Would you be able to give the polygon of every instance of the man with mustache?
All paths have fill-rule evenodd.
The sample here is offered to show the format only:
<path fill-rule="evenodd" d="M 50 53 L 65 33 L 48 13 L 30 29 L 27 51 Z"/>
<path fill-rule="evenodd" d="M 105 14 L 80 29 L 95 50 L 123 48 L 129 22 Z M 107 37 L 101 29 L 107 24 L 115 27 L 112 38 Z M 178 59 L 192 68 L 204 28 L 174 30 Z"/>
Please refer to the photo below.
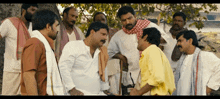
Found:
<path fill-rule="evenodd" d="M 75 25 L 76 22 L 78 18 L 78 12 L 76 8 L 72 7 L 68 7 L 64 9 L 63 14 L 63 21 L 60 25 L 60 30 L 57 36 L 57 38 L 55 42 L 55 52 L 58 60 L 59 60 L 61 53 L 62 55 L 62 50 L 66 43 L 70 41 L 78 40 L 82 40 L 86 38 L 85 37 L 81 30 Z"/>
<path fill-rule="evenodd" d="M 16 95 L 20 94 L 20 90 L 21 62 L 21 56 L 24 45 L 28 39 L 32 36 L 31 31 L 32 33 L 32 23 L 31 25 L 32 19 L 31 21 L 32 16 L 38 8 L 38 5 L 36 4 L 27 4 L 23 3 L 21 7 L 21 17 L 12 17 L 4 19 L 0 27 L 0 39 L 5 38 L 5 44 L 4 63 L 3 77 L 2 90 L 2 95 Z"/>
<path fill-rule="evenodd" d="M 120 59 L 123 63 L 124 66 L 122 66 L 129 70 L 127 71 L 123 71 L 123 80 L 122 82 L 124 87 L 122 89 L 122 95 L 128 95 L 127 88 L 125 87 L 134 86 L 134 83 L 136 83 L 138 76 L 139 70 L 140 72 L 139 64 L 139 60 L 141 53 L 137 48 L 138 43 L 137 45 L 138 39 L 142 36 L 143 32 L 143 29 L 146 28 L 154 27 L 158 29 L 160 31 L 162 39 L 163 38 L 166 42 L 168 37 L 167 35 L 163 30 L 162 28 L 146 19 L 143 20 L 139 19 L 136 18 L 135 12 L 133 8 L 129 6 L 124 6 L 120 8 L 117 13 L 117 17 L 120 19 L 123 26 L 122 29 L 115 33 L 113 37 L 112 37 L 108 47 L 108 53 L 110 58 Z M 133 81 L 131 79 L 132 77 Z"/>
<path fill-rule="evenodd" d="M 176 89 L 173 94 L 174 95 L 210 95 L 211 91 L 215 90 L 215 91 L 219 89 L 220 85 L 220 76 L 219 78 L 220 72 L 220 60 L 216 55 L 211 52 L 201 51 L 201 49 L 199 49 L 198 41 L 195 32 L 191 30 L 186 30 L 188 31 L 182 31 L 178 33 L 176 37 L 178 49 L 183 53 L 179 59 L 175 74 L 175 79 Z"/>
<path fill-rule="evenodd" d="M 88 32 L 87 30 L 86 38 L 83 40 L 71 41 L 66 44 L 64 48 L 61 56 L 59 62 L 59 67 L 63 82 L 64 82 L 66 92 L 71 95 L 105 95 L 102 91 L 109 89 L 108 80 L 108 75 L 106 67 L 108 59 L 107 47 L 103 46 L 106 40 L 107 40 L 107 36 L 109 29 L 107 25 L 103 23 L 99 22 L 93 22 L 89 27 Z"/>
<path fill-rule="evenodd" d="M 164 52 L 167 57 L 174 72 L 175 72 L 177 64 L 177 62 L 182 54 L 179 50 L 177 46 L 176 47 L 177 40 L 175 39 L 177 34 L 182 31 L 188 30 L 186 29 L 188 28 L 184 28 L 184 27 L 186 23 L 186 15 L 182 12 L 176 12 L 173 16 L 173 22 L 172 26 L 169 31 L 171 33 L 166 33 L 169 35 L 169 39 L 168 40 L 169 45 L 168 45 L 169 47 L 164 48 Z"/>
<path fill-rule="evenodd" d="M 116 74 L 118 74 L 120 70 L 119 66 L 120 67 L 119 59 L 112 59 L 108 61 L 107 65 L 108 75 L 109 83 L 110 87 L 108 91 L 110 92 L 108 93 L 117 94 L 118 94 L 118 91 L 116 91 L 120 88 L 118 88 L 119 86 L 117 82 L 119 80 L 115 77 L 119 76 Z M 97 12 L 94 14 L 93 21 L 96 22 L 98 21 L 103 23 L 106 24 L 107 24 L 107 16 L 102 12 Z M 109 42 L 111 39 L 111 37 L 120 29 L 114 28 L 113 28 L 109 26 L 109 34 L 108 32 L 106 43 L 105 42 L 104 46 L 108 47 Z"/>

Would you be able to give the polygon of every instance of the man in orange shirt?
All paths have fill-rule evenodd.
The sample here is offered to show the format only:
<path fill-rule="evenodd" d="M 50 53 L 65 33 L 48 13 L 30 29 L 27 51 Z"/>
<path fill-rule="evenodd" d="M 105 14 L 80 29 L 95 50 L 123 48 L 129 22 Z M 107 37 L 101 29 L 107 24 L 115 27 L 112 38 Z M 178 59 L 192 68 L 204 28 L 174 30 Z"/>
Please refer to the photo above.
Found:
<path fill-rule="evenodd" d="M 54 87 L 54 90 L 53 87 L 49 88 L 48 87 L 48 82 L 54 84 L 53 86 L 56 86 L 56 83 L 53 83 L 52 78 L 52 76 L 48 76 L 48 72 L 49 66 L 48 68 L 48 63 L 51 63 L 53 67 L 51 68 L 57 67 L 57 64 L 54 53 L 54 44 L 53 40 L 55 40 L 58 30 L 57 32 L 58 25 L 59 27 L 58 17 L 54 12 L 47 10 L 40 10 L 35 13 L 32 19 L 33 21 L 33 35 L 35 36 L 27 40 L 27 42 L 24 47 L 22 55 L 21 64 L 21 94 L 24 95 L 51 95 L 51 90 L 53 95 L 56 91 Z M 53 63 L 49 62 L 48 57 L 48 53 L 52 48 L 52 53 L 50 57 L 52 59 L 54 59 Z M 48 81 L 48 77 L 49 79 L 50 77 L 52 82 Z M 50 50 L 48 52 L 48 46 Z M 53 69 L 52 72 L 54 72 Z"/>

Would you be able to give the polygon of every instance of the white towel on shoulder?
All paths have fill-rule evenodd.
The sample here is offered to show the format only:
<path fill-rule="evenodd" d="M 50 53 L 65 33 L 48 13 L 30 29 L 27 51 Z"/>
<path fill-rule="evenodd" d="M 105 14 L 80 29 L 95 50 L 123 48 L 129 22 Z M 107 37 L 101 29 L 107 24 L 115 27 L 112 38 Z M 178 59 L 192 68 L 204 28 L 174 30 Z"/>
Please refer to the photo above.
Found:
<path fill-rule="evenodd" d="M 37 38 L 43 43 L 46 50 L 46 56 L 47 72 L 47 84 L 46 91 L 48 95 L 64 95 L 65 92 L 64 89 L 60 75 L 59 70 L 57 66 L 57 64 L 54 53 L 48 42 L 44 36 L 37 30 L 35 30 L 31 33 L 33 34 L 32 39 L 33 37 Z"/>

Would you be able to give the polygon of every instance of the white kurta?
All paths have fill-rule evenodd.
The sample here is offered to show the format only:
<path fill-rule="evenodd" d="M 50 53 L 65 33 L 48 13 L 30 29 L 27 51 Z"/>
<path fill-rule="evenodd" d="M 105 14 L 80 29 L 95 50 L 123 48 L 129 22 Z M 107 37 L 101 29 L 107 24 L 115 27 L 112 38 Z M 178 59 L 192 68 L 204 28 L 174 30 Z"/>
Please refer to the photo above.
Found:
<path fill-rule="evenodd" d="M 10 20 L 8 19 L 7 19 L 1 24 L 0 29 L 0 35 L 3 37 L 5 37 L 5 45 L 4 62 L 4 67 L 3 72 L 4 70 L 3 76 L 2 91 L 2 95 L 15 95 L 20 94 L 20 81 L 21 63 L 21 59 L 17 60 L 16 54 L 17 44 L 17 30 Z M 30 23 L 29 26 L 28 31 L 30 34 L 30 36 L 32 36 L 31 31 L 32 33 L 32 23 Z"/>
<path fill-rule="evenodd" d="M 111 40 L 109 44 L 108 49 L 109 58 L 112 58 L 116 53 L 121 52 L 122 55 L 126 56 L 126 57 L 128 61 L 129 66 L 128 67 L 127 79 L 126 84 L 124 81 L 123 83 L 124 85 L 133 84 L 130 77 L 130 72 L 134 81 L 134 83 L 136 83 L 138 76 L 139 70 L 140 72 L 139 63 L 139 50 L 137 48 L 138 42 L 136 34 L 126 34 L 122 29 L 115 33 Z M 150 22 L 150 23 L 146 28 L 154 27 L 158 29 L 160 31 L 161 35 L 165 40 L 166 42 L 169 38 L 169 36 L 164 32 L 162 28 L 159 27 L 159 26 L 154 23 Z M 165 49 L 169 43 L 168 41 L 167 44 L 164 44 Z"/>
<path fill-rule="evenodd" d="M 181 94 L 177 94 L 180 95 L 190 95 L 190 92 L 185 90 L 191 89 L 190 88 L 191 82 L 191 79 L 187 79 L 185 78 L 190 78 L 191 75 L 190 75 L 192 71 L 192 66 L 193 54 L 189 55 L 187 55 L 184 60 L 180 70 L 180 79 L 177 85 L 178 85 L 177 88 L 177 92 Z M 185 86 L 185 85 L 189 85 L 190 86 Z"/>
<path fill-rule="evenodd" d="M 76 39 L 75 32 L 73 30 L 71 34 L 67 33 L 69 40 L 70 41 L 75 41 Z M 74 24 L 74 26 L 76 29 L 79 35 L 81 40 L 85 39 L 85 37 L 81 30 L 76 26 Z"/>
<path fill-rule="evenodd" d="M 85 95 L 100 94 L 104 95 L 103 94 L 102 90 L 107 90 L 109 87 L 108 83 L 108 79 L 107 68 L 105 71 L 106 73 L 105 80 L 106 78 L 106 82 L 102 82 L 98 73 L 99 68 L 98 67 L 98 55 L 100 51 L 101 50 L 97 49 L 96 50 L 92 59 L 92 57 L 90 53 L 90 47 L 86 45 L 85 44 L 83 40 L 79 40 L 77 41 L 71 41 L 66 44 L 63 49 L 62 54 L 59 61 L 59 67 L 62 79 L 64 83 L 66 90 L 68 91 L 75 87 L 76 89 L 81 90 Z"/>
<path fill-rule="evenodd" d="M 16 56 L 17 42 L 17 30 L 10 20 L 8 19 L 7 19 L 1 24 L 0 29 L 0 33 L 2 37 L 5 37 L 5 45 L 4 62 L 4 70 L 2 71 L 13 72 L 21 72 L 21 59 L 17 60 Z M 32 22 L 31 24 L 30 22 L 28 31 L 30 34 L 30 36 L 32 36 L 31 31 L 32 33 Z"/>
<path fill-rule="evenodd" d="M 170 64 L 173 71 L 175 72 L 177 65 L 178 61 L 173 61 L 171 58 L 173 50 L 176 45 L 177 41 L 175 38 L 174 39 L 169 31 L 167 34 L 167 35 L 169 39 L 167 39 L 167 42 L 170 44 L 166 45 L 166 48 L 165 46 L 163 51 L 169 61 Z"/>
<path fill-rule="evenodd" d="M 203 69 L 202 71 L 204 75 L 203 74 L 202 80 L 202 84 L 203 84 L 201 89 L 203 90 L 202 94 L 200 95 L 206 95 L 206 86 L 214 90 L 218 90 L 220 86 L 220 59 L 215 55 L 211 52 L 202 51 L 200 52 L 201 58 L 201 62 L 203 63 L 197 63 L 199 64 L 203 64 Z M 190 94 L 189 89 L 190 84 L 191 86 L 191 80 L 189 78 L 191 77 L 189 77 L 192 71 L 191 68 L 192 62 L 192 58 L 193 54 L 191 55 L 187 55 L 184 61 L 183 60 L 183 65 L 181 66 L 180 73 L 180 78 L 177 85 L 177 95 L 188 95 Z"/>

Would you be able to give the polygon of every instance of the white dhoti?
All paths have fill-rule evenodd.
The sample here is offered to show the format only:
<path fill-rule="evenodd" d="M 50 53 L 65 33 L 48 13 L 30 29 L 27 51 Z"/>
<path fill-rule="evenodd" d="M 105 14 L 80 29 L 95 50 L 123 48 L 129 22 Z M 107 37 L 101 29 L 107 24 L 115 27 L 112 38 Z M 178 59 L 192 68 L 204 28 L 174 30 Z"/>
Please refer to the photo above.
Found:
<path fill-rule="evenodd" d="M 4 71 L 3 74 L 2 90 L 2 95 L 18 95 L 22 94 L 20 92 L 20 83 L 21 73 L 17 72 L 10 72 Z"/>

